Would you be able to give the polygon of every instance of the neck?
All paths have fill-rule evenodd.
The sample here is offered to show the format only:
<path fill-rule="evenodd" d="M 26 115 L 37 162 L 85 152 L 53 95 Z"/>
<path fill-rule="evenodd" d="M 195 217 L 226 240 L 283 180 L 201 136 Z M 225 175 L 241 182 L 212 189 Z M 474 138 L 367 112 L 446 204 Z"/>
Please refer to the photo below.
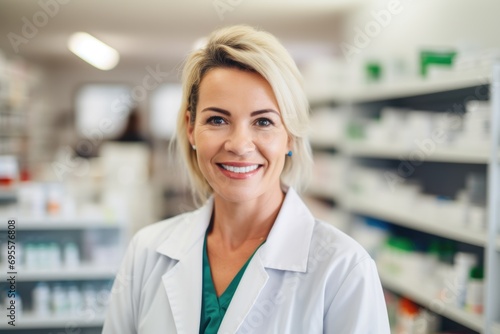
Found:
<path fill-rule="evenodd" d="M 278 191 L 268 192 L 253 200 L 242 202 L 231 202 L 214 194 L 214 210 L 213 225 L 209 234 L 224 244 L 224 247 L 233 250 L 248 242 L 260 242 L 264 241 L 269 233 L 278 214 L 285 196 L 280 188 Z"/>

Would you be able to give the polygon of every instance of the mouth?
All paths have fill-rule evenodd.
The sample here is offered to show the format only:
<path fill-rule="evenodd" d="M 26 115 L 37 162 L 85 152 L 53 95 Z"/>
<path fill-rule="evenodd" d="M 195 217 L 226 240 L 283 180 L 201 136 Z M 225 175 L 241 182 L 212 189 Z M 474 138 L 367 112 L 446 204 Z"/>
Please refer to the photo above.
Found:
<path fill-rule="evenodd" d="M 248 173 L 253 171 L 260 167 L 261 166 L 257 164 L 251 165 L 238 167 L 238 166 L 229 165 L 223 164 L 219 164 L 219 166 L 220 166 L 226 170 L 236 173 Z"/>
<path fill-rule="evenodd" d="M 229 164 L 225 163 L 217 163 L 217 165 L 221 170 L 224 174 L 232 178 L 244 178 L 249 177 L 255 174 L 263 165 L 259 164 L 245 164 L 237 163 L 239 164 L 233 163 Z"/>

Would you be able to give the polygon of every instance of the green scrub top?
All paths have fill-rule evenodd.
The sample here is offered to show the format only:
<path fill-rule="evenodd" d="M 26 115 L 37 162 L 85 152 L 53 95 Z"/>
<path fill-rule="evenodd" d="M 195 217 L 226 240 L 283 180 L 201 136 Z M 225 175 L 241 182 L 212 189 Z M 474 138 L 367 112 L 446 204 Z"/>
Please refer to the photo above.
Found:
<path fill-rule="evenodd" d="M 205 235 L 203 250 L 202 287 L 202 301 L 200 325 L 200 334 L 216 334 L 220 326 L 234 294 L 243 275 L 247 266 L 255 253 L 260 246 L 258 247 L 242 267 L 219 298 L 217 296 L 213 282 L 211 272 L 207 251 L 207 235 Z"/>

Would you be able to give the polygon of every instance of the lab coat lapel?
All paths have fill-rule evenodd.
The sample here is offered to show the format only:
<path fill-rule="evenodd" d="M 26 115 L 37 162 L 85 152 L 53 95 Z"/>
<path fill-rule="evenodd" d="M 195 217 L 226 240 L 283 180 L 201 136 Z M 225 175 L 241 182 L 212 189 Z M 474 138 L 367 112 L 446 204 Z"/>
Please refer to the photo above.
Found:
<path fill-rule="evenodd" d="M 314 218 L 295 190 L 290 187 L 288 191 L 279 213 L 266 241 L 255 254 L 245 271 L 222 322 L 218 333 L 224 334 L 237 332 L 256 303 L 257 299 L 268 281 L 269 276 L 265 268 L 271 268 L 277 270 L 301 272 L 306 272 L 310 246 L 314 225 Z"/>
<path fill-rule="evenodd" d="M 200 248 L 197 244 L 189 254 L 176 264 L 174 268 L 162 277 L 164 287 L 167 293 L 175 324 L 178 334 L 184 334 L 197 333 L 199 330 L 199 326 L 201 307 L 202 285 L 202 266 L 201 255 L 203 242 Z"/>
<path fill-rule="evenodd" d="M 269 278 L 269 277 L 257 252 L 254 257 L 248 265 L 228 308 L 222 322 L 218 332 L 220 334 L 232 334 L 236 332 L 243 322 L 254 305 L 260 293 L 265 286 Z"/>
<path fill-rule="evenodd" d="M 294 189 L 290 187 L 274 224 L 268 236 L 266 243 L 260 248 L 261 258 L 265 268 L 270 268 L 278 270 L 282 270 L 300 272 L 306 272 L 309 255 L 311 241 L 315 223 L 314 217 Z"/>
<path fill-rule="evenodd" d="M 207 204 L 195 212 L 191 215 L 186 215 L 185 221 L 177 226 L 177 229 L 172 232 L 169 238 L 160 245 L 157 250 L 160 253 L 178 261 L 174 267 L 162 276 L 163 285 L 166 291 L 178 334 L 184 334 L 198 333 L 201 310 L 202 286 L 202 251 L 205 232 L 208 226 L 213 207 L 213 202 L 212 198 Z"/>

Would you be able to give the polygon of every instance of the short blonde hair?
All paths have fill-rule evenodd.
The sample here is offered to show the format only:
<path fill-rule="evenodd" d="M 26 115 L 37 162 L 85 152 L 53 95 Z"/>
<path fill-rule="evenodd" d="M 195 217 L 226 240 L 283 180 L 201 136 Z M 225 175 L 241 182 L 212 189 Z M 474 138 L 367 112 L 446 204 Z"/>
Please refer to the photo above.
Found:
<path fill-rule="evenodd" d="M 281 175 L 281 183 L 287 186 L 292 186 L 299 191 L 304 186 L 310 175 L 312 160 L 311 148 L 307 139 L 309 127 L 309 105 L 302 86 L 302 77 L 293 60 L 287 51 L 272 34 L 243 25 L 236 25 L 227 27 L 214 31 L 210 36 L 207 43 L 204 47 L 192 52 L 185 61 L 182 77 L 182 98 L 180 110 L 178 117 L 176 135 L 174 139 L 177 149 L 186 165 L 195 198 L 203 203 L 214 191 L 204 177 L 198 165 L 195 152 L 188 141 L 186 112 L 189 112 L 191 121 L 195 121 L 199 92 L 199 88 L 201 81 L 208 71 L 215 68 L 234 68 L 256 72 L 268 81 L 273 90 L 279 106 L 285 128 L 292 141 L 293 156 L 285 160 L 285 165 Z"/>

